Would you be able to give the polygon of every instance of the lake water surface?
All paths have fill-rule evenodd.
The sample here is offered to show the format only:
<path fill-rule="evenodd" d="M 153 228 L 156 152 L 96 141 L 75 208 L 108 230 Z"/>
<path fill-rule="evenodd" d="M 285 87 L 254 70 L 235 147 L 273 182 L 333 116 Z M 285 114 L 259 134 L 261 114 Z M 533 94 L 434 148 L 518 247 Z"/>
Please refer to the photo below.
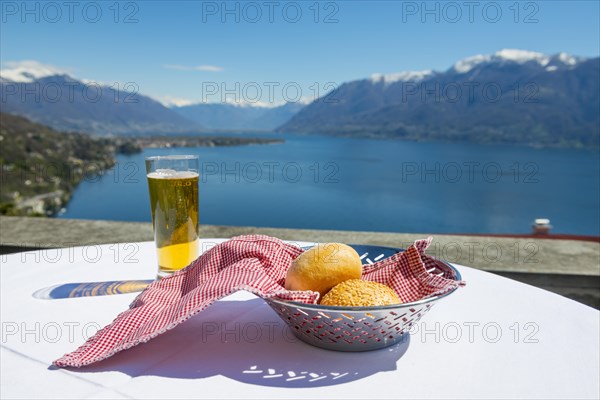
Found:
<path fill-rule="evenodd" d="M 200 158 L 200 220 L 203 224 L 400 232 L 463 233 L 529 233 L 534 218 L 550 218 L 556 233 L 600 235 L 600 161 L 598 152 L 568 149 L 537 149 L 522 147 L 410 142 L 313 136 L 278 135 L 287 141 L 283 144 L 224 147 L 149 149 L 131 156 L 119 155 L 116 167 L 101 176 L 91 175 L 79 185 L 61 218 L 99 219 L 129 221 L 151 221 L 144 163 L 145 156 L 175 154 L 197 154 Z"/>

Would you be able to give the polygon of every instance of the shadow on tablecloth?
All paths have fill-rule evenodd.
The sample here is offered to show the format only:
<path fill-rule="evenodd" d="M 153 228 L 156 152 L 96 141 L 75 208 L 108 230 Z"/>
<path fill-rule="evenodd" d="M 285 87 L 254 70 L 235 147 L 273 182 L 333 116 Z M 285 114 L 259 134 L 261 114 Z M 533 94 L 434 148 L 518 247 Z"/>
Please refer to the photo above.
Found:
<path fill-rule="evenodd" d="M 396 363 L 406 352 L 410 343 L 410 336 L 400 343 L 382 350 L 354 353 L 339 352 L 320 349 L 306 344 L 295 337 L 291 331 L 261 298 L 244 301 L 221 301 L 172 330 L 148 342 L 127 350 L 99 363 L 71 371 L 84 374 L 106 371 L 119 371 L 132 377 L 145 376 L 155 376 L 185 379 L 200 379 L 220 375 L 245 383 L 277 387 L 313 387 L 335 385 L 361 379 L 383 371 L 396 370 Z"/>

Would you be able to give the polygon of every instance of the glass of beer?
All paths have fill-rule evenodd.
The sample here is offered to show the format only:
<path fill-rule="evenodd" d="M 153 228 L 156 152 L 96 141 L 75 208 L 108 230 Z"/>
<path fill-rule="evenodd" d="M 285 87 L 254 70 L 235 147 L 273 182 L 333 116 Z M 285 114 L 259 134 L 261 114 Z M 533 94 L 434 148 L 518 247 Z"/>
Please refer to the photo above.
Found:
<path fill-rule="evenodd" d="M 188 155 L 170 155 L 150 157 L 145 158 L 153 227 L 159 267 L 158 278 L 163 278 L 187 266 L 199 256 L 198 232 L 199 220 L 198 186 L 199 180 L 198 156 Z"/>

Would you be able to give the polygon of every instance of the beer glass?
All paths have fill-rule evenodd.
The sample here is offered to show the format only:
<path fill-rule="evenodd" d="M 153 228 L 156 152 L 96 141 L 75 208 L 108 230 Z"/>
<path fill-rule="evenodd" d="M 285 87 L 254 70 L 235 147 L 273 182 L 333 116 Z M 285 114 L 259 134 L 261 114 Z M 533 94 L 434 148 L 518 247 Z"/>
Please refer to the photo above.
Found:
<path fill-rule="evenodd" d="M 159 279 L 185 267 L 197 258 L 199 254 L 198 234 L 199 220 L 198 189 L 199 178 L 198 157 L 190 155 L 149 156 L 145 159 L 149 191 L 153 227 L 159 267 L 158 275 Z"/>

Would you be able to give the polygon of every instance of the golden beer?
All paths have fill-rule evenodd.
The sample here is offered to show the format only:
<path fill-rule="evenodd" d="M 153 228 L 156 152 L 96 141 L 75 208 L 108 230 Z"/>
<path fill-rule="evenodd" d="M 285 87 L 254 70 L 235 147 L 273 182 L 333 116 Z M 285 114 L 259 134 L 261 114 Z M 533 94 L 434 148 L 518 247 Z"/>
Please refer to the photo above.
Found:
<path fill-rule="evenodd" d="M 198 233 L 199 214 L 198 199 L 198 188 L 199 176 L 197 172 L 189 171 L 177 171 L 170 169 L 158 169 L 147 174 L 154 234 L 156 243 L 159 268 L 158 277 L 164 277 L 187 266 L 199 256 Z"/>

